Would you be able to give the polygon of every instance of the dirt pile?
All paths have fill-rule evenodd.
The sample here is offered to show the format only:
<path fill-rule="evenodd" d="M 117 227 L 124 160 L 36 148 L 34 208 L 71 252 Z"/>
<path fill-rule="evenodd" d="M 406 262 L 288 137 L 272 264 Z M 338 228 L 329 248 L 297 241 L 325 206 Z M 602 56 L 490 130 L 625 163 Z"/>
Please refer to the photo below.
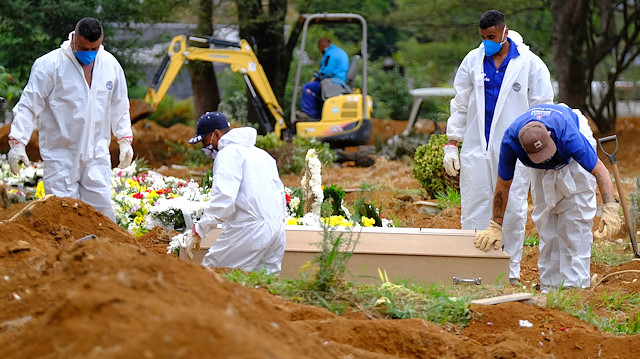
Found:
<path fill-rule="evenodd" d="M 640 350 L 640 342 L 633 336 L 617 336 L 601 333 L 596 328 L 565 313 L 523 303 L 509 303 L 492 306 L 472 306 L 472 322 L 464 329 L 451 326 L 440 327 L 422 320 L 391 320 L 369 317 L 353 307 L 346 316 L 337 316 L 323 309 L 285 301 L 259 288 L 248 289 L 223 279 L 219 274 L 165 254 L 170 233 L 157 229 L 136 239 L 89 206 L 77 200 L 53 197 L 32 205 L 20 203 L 0 212 L 0 358 L 154 358 L 158 357 L 249 358 L 397 358 L 540 358 L 631 357 Z M 383 216 L 397 219 L 405 226 L 459 228 L 459 209 L 451 209 L 434 216 L 421 214 L 413 203 L 420 199 L 419 188 L 407 163 L 380 158 L 369 168 L 337 167 L 323 171 L 323 184 L 338 184 L 344 189 L 359 189 L 362 183 L 371 184 L 373 191 L 349 191 L 348 197 L 367 196 L 383 209 Z M 640 262 L 635 261 L 613 268 L 600 264 L 592 265 L 592 273 L 605 280 L 585 295 L 588 305 L 597 313 L 598 308 L 607 305 L 602 299 L 604 293 L 636 294 L 640 289 Z M 165 139 L 184 140 L 194 132 L 188 126 L 164 129 L 142 121 L 136 124 L 135 148 L 138 154 L 146 150 L 153 154 L 152 166 L 174 164 L 175 158 L 161 159 L 161 146 L 166 151 Z M 625 179 L 640 169 L 633 164 L 638 154 L 629 152 L 639 127 L 629 127 L 633 121 L 623 121 L 627 129 L 619 134 L 620 148 L 618 158 Z M 537 248 L 526 247 L 523 259 L 523 283 L 529 285 L 537 280 Z M 299 186 L 300 178 L 292 175 L 282 179 L 286 185 Z M 396 124 L 401 132 L 406 122 L 390 122 L 383 129 Z M 92 234 L 98 238 L 77 241 Z"/>

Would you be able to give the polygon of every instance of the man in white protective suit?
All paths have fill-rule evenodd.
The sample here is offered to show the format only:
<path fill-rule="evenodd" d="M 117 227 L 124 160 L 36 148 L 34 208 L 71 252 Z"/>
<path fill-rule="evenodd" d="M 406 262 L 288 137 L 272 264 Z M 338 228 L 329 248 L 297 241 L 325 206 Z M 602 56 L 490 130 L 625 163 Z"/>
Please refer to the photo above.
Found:
<path fill-rule="evenodd" d="M 206 237 L 209 232 L 221 224 L 222 230 L 215 243 L 203 258 L 202 265 L 212 267 L 238 268 L 247 271 L 264 271 L 270 274 L 279 274 L 285 249 L 285 232 L 284 227 L 286 210 L 285 193 L 274 158 L 263 150 L 255 147 L 257 132 L 254 128 L 246 127 L 231 129 L 225 115 L 219 112 L 208 112 L 201 116 L 196 126 L 196 135 L 188 141 L 192 144 L 202 142 L 204 152 L 214 160 L 212 185 L 208 203 L 203 215 L 194 225 L 187 243 L 191 246 L 200 244 L 201 237 Z"/>
<path fill-rule="evenodd" d="M 43 163 L 43 180 L 45 192 L 56 196 L 76 198 L 88 203 L 115 222 L 115 216 L 111 201 L 111 159 L 109 149 L 112 133 L 117 139 L 120 148 L 119 167 L 126 167 L 131 163 L 133 155 L 131 125 L 126 81 L 123 70 L 115 57 L 102 47 L 103 30 L 99 20 L 92 18 L 84 18 L 79 21 L 67 40 L 60 47 L 37 59 L 32 66 L 29 80 L 13 110 L 14 116 L 9 137 L 10 150 L 8 155 L 11 171 L 17 175 L 19 171 L 19 162 L 30 165 L 25 148 L 35 128 L 39 129 L 39 148 Z"/>
<path fill-rule="evenodd" d="M 619 214 L 620 206 L 614 200 L 612 183 L 609 172 L 596 155 L 596 143 L 585 117 L 577 110 L 573 110 L 565 105 L 541 104 L 532 107 L 514 121 L 506 130 L 501 145 L 497 182 L 493 197 L 493 217 L 487 229 L 477 234 L 475 240 L 476 247 L 486 251 L 492 248 L 499 249 L 505 237 L 502 227 L 506 220 L 505 211 L 513 197 L 510 195 L 517 159 L 531 169 L 531 194 L 534 207 L 532 217 L 540 236 L 538 267 L 542 292 L 546 292 L 550 289 L 564 287 L 585 288 L 590 286 L 590 259 L 593 236 L 610 240 L 623 227 Z M 596 182 L 603 200 L 602 213 L 598 231 L 592 235 L 593 219 L 596 213 Z"/>
<path fill-rule="evenodd" d="M 479 30 L 483 43 L 467 54 L 456 73 L 454 84 L 456 95 L 451 101 L 449 118 L 446 131 L 449 141 L 444 147 L 444 166 L 447 173 L 452 176 L 460 175 L 461 209 L 461 224 L 463 229 L 481 230 L 487 228 L 491 217 L 491 198 L 497 173 L 500 144 L 504 131 L 514 120 L 531 106 L 542 103 L 552 103 L 554 95 L 547 66 L 523 43 L 520 35 L 508 29 L 503 15 L 499 11 L 491 10 L 483 14 L 479 23 Z M 509 274 L 510 282 L 517 283 L 520 277 L 520 265 L 527 218 L 529 178 L 528 170 L 519 163 L 511 189 L 509 205 L 506 211 L 504 250 L 511 257 Z M 459 155 L 457 143 L 461 140 L 463 144 Z"/>

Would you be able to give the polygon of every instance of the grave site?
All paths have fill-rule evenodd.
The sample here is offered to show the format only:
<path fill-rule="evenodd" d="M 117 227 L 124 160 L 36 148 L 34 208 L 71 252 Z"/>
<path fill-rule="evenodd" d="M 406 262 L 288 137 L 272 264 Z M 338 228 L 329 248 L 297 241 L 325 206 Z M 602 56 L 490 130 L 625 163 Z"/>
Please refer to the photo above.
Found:
<path fill-rule="evenodd" d="M 291 299 L 270 292 L 266 286 L 241 285 L 228 279 L 230 269 L 205 269 L 197 261 L 214 239 L 206 238 L 192 260 L 182 253 L 177 257 L 167 253 L 167 245 L 178 232 L 157 227 L 140 236 L 135 236 L 79 200 L 46 196 L 32 202 L 2 204 L 0 213 L 0 357 L 5 358 L 530 358 L 629 358 L 640 351 L 638 335 L 612 333 L 552 305 L 563 299 L 599 318 L 617 316 L 630 327 L 640 325 L 640 307 L 622 299 L 636 299 L 640 289 L 640 262 L 630 255 L 625 263 L 613 265 L 591 259 L 592 288 L 563 290 L 545 295 L 538 290 L 537 246 L 524 246 L 520 286 L 509 284 L 503 272 L 508 271 L 508 258 L 501 251 L 483 252 L 473 247 L 473 232 L 460 230 L 460 206 L 432 213 L 420 205 L 420 184 L 414 179 L 409 162 L 376 156 L 371 167 L 357 167 L 347 162 L 322 170 L 322 183 L 348 189 L 344 202 L 351 203 L 357 199 L 362 182 L 372 186 L 368 199 L 380 207 L 382 218 L 393 218 L 403 226 L 373 230 L 363 229 L 343 281 L 380 287 L 384 280 L 379 274 L 386 272 L 395 285 L 397 297 L 415 295 L 407 291 L 410 278 L 426 287 L 443 285 L 457 287 L 478 298 L 469 304 L 467 324 L 436 323 L 420 318 L 400 319 L 388 313 L 383 300 L 376 311 L 365 310 L 363 303 L 348 302 L 340 313 L 308 303 L 304 298 Z M 193 128 L 179 124 L 167 129 L 145 120 L 134 124 L 134 150 L 137 157 L 144 157 L 157 173 L 180 178 L 195 177 L 201 169 L 178 166 L 182 158 L 168 155 L 166 140 L 184 141 L 193 135 Z M 617 156 L 625 194 L 638 193 L 635 178 L 640 175 L 640 118 L 620 118 L 616 129 L 619 145 Z M 290 229 L 281 279 L 299 277 L 301 266 L 314 257 L 313 243 L 321 239 L 321 232 Z M 373 140 L 384 141 L 405 129 L 406 122 L 374 120 Z M 626 227 L 622 228 L 613 242 L 595 244 L 616 253 L 632 253 Z M 284 186 L 300 186 L 301 174 L 282 175 Z M 38 160 L 37 139 L 32 138 L 26 150 L 32 160 Z M 418 122 L 415 129 L 429 133 L 435 131 L 432 121 Z M 527 234 L 535 234 L 536 228 L 529 217 Z M 8 127 L 0 129 L 0 138 L 7 139 Z M 0 153 L 9 150 L 5 139 L 0 144 Z M 600 158 L 610 168 L 607 158 L 599 151 Z M 487 295 L 486 287 L 501 288 Z M 113 144 L 112 155 L 117 157 L 117 145 Z M 611 134 L 596 134 L 596 138 Z"/>

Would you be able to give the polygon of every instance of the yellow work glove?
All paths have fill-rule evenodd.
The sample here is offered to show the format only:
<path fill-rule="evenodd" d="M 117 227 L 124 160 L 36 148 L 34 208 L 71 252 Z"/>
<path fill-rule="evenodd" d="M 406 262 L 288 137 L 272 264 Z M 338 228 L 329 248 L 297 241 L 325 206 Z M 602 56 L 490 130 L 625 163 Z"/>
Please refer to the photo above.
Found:
<path fill-rule="evenodd" d="M 487 229 L 480 232 L 476 234 L 474 241 L 475 246 L 480 249 L 486 252 L 488 252 L 492 245 L 495 250 L 500 249 L 502 245 L 502 230 L 501 225 L 492 220 L 491 220 Z"/>
<path fill-rule="evenodd" d="M 617 234 L 622 227 L 622 221 L 619 215 L 619 212 L 621 208 L 618 203 L 612 202 L 614 203 L 607 203 L 603 204 L 601 217 L 598 230 L 594 234 L 595 237 L 599 239 L 610 240 L 614 240 L 613 236 Z"/>
<path fill-rule="evenodd" d="M 184 240 L 186 248 L 186 252 L 189 259 L 193 259 L 193 255 L 192 251 L 195 250 L 197 251 L 200 250 L 201 237 L 194 231 L 190 230 L 187 230 L 183 235 Z"/>

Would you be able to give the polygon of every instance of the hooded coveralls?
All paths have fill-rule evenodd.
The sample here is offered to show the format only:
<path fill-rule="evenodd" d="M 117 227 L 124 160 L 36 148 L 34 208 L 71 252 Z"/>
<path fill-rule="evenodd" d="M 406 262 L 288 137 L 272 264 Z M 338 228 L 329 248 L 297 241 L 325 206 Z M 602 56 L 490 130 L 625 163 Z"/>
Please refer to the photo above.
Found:
<path fill-rule="evenodd" d="M 115 216 L 111 201 L 111 159 L 109 149 L 112 134 L 118 138 L 132 136 L 126 80 L 122 69 L 116 58 L 101 46 L 94 61 L 91 88 L 86 81 L 83 70 L 70 46 L 71 33 L 68 39 L 60 47 L 37 59 L 32 66 L 30 77 L 17 105 L 13 108 L 14 118 L 9 136 L 26 145 L 37 125 L 39 132 L 39 146 L 44 168 L 43 181 L 46 193 L 62 197 L 76 198 L 88 203 L 115 222 Z"/>
<path fill-rule="evenodd" d="M 349 67 L 349 57 L 345 51 L 333 44 L 326 48 L 320 63 L 320 67 L 317 80 L 304 84 L 301 95 L 301 108 L 304 113 L 315 119 L 319 119 L 321 116 L 322 101 L 320 100 L 321 96 L 321 88 L 320 81 L 325 78 L 332 78 L 340 81 L 344 84 Z"/>
<path fill-rule="evenodd" d="M 285 249 L 285 233 L 284 229 L 286 208 L 284 188 L 279 176 L 275 160 L 267 152 L 254 146 L 258 132 L 252 128 L 246 127 L 231 130 L 220 138 L 218 145 L 219 151 L 214 161 L 212 186 L 208 205 L 202 217 L 196 224 L 196 232 L 203 237 L 218 225 L 222 223 L 222 231 L 214 244 L 203 258 L 203 266 L 237 268 L 247 271 L 259 271 L 264 269 L 268 273 L 279 274 Z"/>
<path fill-rule="evenodd" d="M 505 130 L 513 121 L 531 106 L 542 103 L 552 103 L 554 96 L 548 69 L 541 59 L 533 54 L 515 31 L 509 30 L 509 37 L 512 46 L 516 45 L 519 55 L 510 59 L 498 95 L 487 139 L 485 131 L 485 76 L 483 63 L 485 59 L 484 44 L 468 53 L 462 62 L 455 76 L 454 85 L 456 95 L 451 101 L 450 111 L 451 115 L 447 122 L 447 137 L 462 142 L 460 161 L 461 220 L 462 229 L 482 230 L 487 228 L 492 214 L 493 195 L 497 177 L 500 143 Z M 520 278 L 520 265 L 527 215 L 527 200 L 529 184 L 529 171 L 519 163 L 511 189 L 502 227 L 504 250 L 511 257 L 509 278 Z"/>
<path fill-rule="evenodd" d="M 518 119 L 506 130 L 502 143 L 499 167 L 499 177 L 507 182 L 512 178 L 517 158 L 526 166 L 531 168 L 531 194 L 534 207 L 532 217 L 540 237 L 538 267 L 542 287 L 590 287 L 590 251 L 593 238 L 592 232 L 593 218 L 596 213 L 596 179 L 591 173 L 597 164 L 596 143 L 586 118 L 577 110 L 572 110 L 564 105 L 539 105 L 533 107 Z M 542 122 L 551 133 L 551 137 L 556 145 L 558 151 L 550 161 L 538 164 L 533 164 L 519 142 L 518 137 L 521 128 L 532 120 Z"/>

